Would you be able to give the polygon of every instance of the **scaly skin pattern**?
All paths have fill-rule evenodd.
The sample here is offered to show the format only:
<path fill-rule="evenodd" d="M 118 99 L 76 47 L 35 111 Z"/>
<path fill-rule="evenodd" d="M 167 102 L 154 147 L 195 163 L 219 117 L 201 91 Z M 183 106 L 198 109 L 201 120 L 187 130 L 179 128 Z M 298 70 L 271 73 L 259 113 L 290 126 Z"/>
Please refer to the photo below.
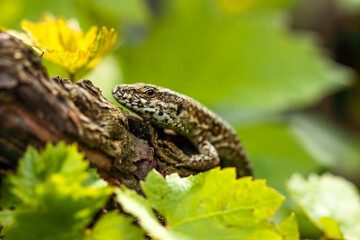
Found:
<path fill-rule="evenodd" d="M 198 102 L 186 96 L 168 89 L 148 84 L 137 83 L 133 84 L 124 84 L 116 86 L 112 92 L 113 96 L 119 103 L 160 128 L 171 129 L 180 134 L 188 138 L 191 142 L 198 150 L 199 154 L 188 156 L 181 152 L 171 152 L 173 144 L 167 143 L 168 148 L 167 154 L 179 162 L 176 166 L 180 166 L 198 170 L 206 170 L 217 166 L 228 167 L 232 166 L 237 168 L 237 173 L 238 177 L 252 175 L 252 169 L 244 148 L 237 135 L 230 125 L 223 120 L 217 115 Z"/>

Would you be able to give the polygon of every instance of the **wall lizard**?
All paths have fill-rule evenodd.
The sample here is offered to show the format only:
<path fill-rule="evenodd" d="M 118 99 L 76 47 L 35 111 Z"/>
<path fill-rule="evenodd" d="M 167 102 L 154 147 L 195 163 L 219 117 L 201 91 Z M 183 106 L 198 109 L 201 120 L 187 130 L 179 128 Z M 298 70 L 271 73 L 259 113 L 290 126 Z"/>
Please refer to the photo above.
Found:
<path fill-rule="evenodd" d="M 161 128 L 174 130 L 175 132 L 184 136 L 198 149 L 199 154 L 188 156 L 185 154 L 172 143 L 167 141 L 160 142 L 166 149 L 166 155 L 178 162 L 175 166 L 199 170 L 205 170 L 213 168 L 219 165 L 223 167 L 233 166 L 237 167 L 237 176 L 252 176 L 252 169 L 244 148 L 237 135 L 230 125 L 214 113 L 198 102 L 191 98 L 168 89 L 149 84 L 136 83 L 134 84 L 124 84 L 116 86 L 112 92 L 113 96 L 120 104 L 134 112 L 144 119 Z"/>

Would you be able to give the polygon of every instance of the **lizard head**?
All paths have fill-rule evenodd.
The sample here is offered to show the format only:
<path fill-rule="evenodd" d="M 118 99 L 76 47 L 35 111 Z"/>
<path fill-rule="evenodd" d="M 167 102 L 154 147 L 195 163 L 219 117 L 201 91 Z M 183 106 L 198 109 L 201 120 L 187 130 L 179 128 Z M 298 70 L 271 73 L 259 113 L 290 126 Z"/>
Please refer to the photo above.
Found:
<path fill-rule="evenodd" d="M 149 84 L 139 83 L 133 84 L 124 84 L 116 86 L 112 91 L 113 97 L 123 106 L 136 113 L 143 118 L 161 127 L 168 128 L 181 127 L 177 120 L 184 109 L 183 102 L 184 104 L 184 98 L 179 94 L 168 89 Z"/>

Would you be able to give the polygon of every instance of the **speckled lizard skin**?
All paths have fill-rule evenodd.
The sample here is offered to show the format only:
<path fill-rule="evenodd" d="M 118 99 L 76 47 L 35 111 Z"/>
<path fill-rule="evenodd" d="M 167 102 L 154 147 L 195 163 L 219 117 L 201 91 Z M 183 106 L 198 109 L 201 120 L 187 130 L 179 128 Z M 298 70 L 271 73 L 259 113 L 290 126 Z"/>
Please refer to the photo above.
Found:
<path fill-rule="evenodd" d="M 233 166 L 237 167 L 237 176 L 252 176 L 252 169 L 244 148 L 237 135 L 230 125 L 223 120 L 217 115 L 198 102 L 186 96 L 164 88 L 153 85 L 140 83 L 134 84 L 124 84 L 116 86 L 112 92 L 115 99 L 122 105 L 157 126 L 166 129 L 171 129 L 180 134 L 188 138 L 191 142 L 198 150 L 199 154 L 188 156 L 170 142 L 160 142 L 166 148 L 166 155 L 174 160 L 178 162 L 176 166 L 189 168 L 199 170 L 205 170 L 220 166 L 224 167 Z"/>

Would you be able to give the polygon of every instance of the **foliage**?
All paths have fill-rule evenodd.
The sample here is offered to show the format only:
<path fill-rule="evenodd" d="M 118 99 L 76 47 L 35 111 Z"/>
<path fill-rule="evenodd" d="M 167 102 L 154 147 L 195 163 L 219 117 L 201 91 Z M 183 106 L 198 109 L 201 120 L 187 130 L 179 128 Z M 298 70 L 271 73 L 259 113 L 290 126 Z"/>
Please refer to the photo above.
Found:
<path fill-rule="evenodd" d="M 94 224 L 94 217 L 105 204 L 114 190 L 98 177 L 94 169 L 90 169 L 82 154 L 78 153 L 76 145 L 66 146 L 63 142 L 55 146 L 48 144 L 44 150 L 39 152 L 30 146 L 20 162 L 16 174 L 8 174 L 3 182 L 0 202 L 2 209 L 0 213 L 0 223 L 3 227 L 2 234 L 6 239 L 79 239 L 93 240 L 102 239 L 144 239 L 144 231 L 154 239 L 275 239 L 299 239 L 299 229 L 295 215 L 291 214 L 277 226 L 269 220 L 279 208 L 284 199 L 277 191 L 265 185 L 265 180 L 253 180 L 249 177 L 236 179 L 235 169 L 231 168 L 222 169 L 216 168 L 198 175 L 181 178 L 175 173 L 163 178 L 157 171 L 150 172 L 141 186 L 147 197 L 146 199 L 135 192 L 124 187 L 116 189 L 117 200 L 126 212 L 136 217 L 141 229 L 133 224 L 131 218 L 113 211 L 103 214 Z M 324 232 L 324 236 L 329 239 L 342 239 L 343 235 L 348 239 L 356 239 L 359 233 L 358 222 L 360 218 L 360 197 L 354 186 L 341 178 L 327 174 L 320 177 L 312 175 L 307 182 L 299 175 L 294 175 L 289 182 L 289 188 L 293 197 L 314 223 Z M 165 226 L 156 217 L 162 215 Z M 156 216 L 153 209 L 159 214 Z M 90 223 L 93 227 L 89 228 Z"/>
<path fill-rule="evenodd" d="M 300 174 L 294 174 L 289 181 L 288 185 L 291 195 L 297 203 L 315 224 L 317 226 L 322 230 L 327 239 L 342 239 L 344 237 L 349 240 L 353 239 L 356 240 L 360 235 L 360 227 L 359 223 L 360 219 L 360 196 L 355 186 L 351 183 L 342 178 L 334 176 L 330 174 L 324 174 L 320 177 L 312 173 L 306 181 Z"/>
<path fill-rule="evenodd" d="M 264 179 L 252 181 L 249 177 L 236 180 L 234 168 L 221 170 L 217 168 L 210 171 L 186 178 L 181 178 L 176 174 L 169 175 L 165 179 L 157 172 L 150 172 L 142 186 L 147 197 L 147 201 L 130 190 L 124 188 L 117 191 L 119 201 L 127 212 L 137 217 L 141 226 L 154 238 L 159 239 L 265 239 L 281 239 L 285 236 L 290 239 L 298 239 L 297 223 L 294 215 L 285 220 L 277 227 L 267 221 L 279 207 L 284 198 L 273 189 L 266 187 Z M 165 218 L 166 228 L 159 223 L 151 209 L 153 208 Z"/>
<path fill-rule="evenodd" d="M 304 174 L 314 171 L 319 167 L 319 165 L 306 150 L 302 148 L 299 142 L 294 139 L 294 135 L 290 125 L 285 121 L 276 121 L 267 123 L 253 126 L 238 131 L 240 136 L 247 141 L 244 143 L 254 166 L 255 176 L 258 177 L 266 178 L 269 185 L 274 187 L 282 193 L 286 193 L 285 188 L 284 180 L 290 177 L 293 172 Z"/>
<path fill-rule="evenodd" d="M 30 146 L 24 156 L 19 162 L 19 167 L 16 174 L 8 174 L 1 189 L 2 193 L 1 203 L 0 222 L 4 227 L 2 234 L 8 239 L 104 239 L 97 236 L 104 235 L 111 239 L 132 239 L 128 236 L 135 235 L 141 237 L 141 231 L 131 226 L 131 220 L 114 212 L 105 214 L 95 225 L 93 230 L 86 228 L 93 219 L 94 215 L 103 207 L 113 192 L 113 188 L 108 186 L 94 171 L 90 169 L 82 154 L 78 153 L 76 145 L 66 146 L 63 142 L 55 146 L 48 144 L 43 151 L 39 152 Z M 132 233 L 127 233 L 127 228 L 133 229 Z M 108 225 L 109 220 L 112 224 Z M 107 227 L 103 228 L 104 223 Z"/>
<path fill-rule="evenodd" d="M 25 34 L 11 30 L 7 30 L 8 33 L 20 39 L 26 44 L 32 47 L 36 52 L 40 54 L 44 53 L 43 57 L 63 67 L 67 72 L 71 80 L 74 81 L 92 69 L 99 61 L 102 57 L 111 51 L 115 43 L 117 34 L 113 28 L 109 30 L 105 27 L 101 27 L 99 31 L 97 26 L 91 27 L 89 31 L 84 35 L 83 31 L 79 27 L 77 20 L 72 20 L 66 21 L 62 18 L 55 19 L 49 16 L 45 16 L 41 22 L 34 23 L 24 20 L 21 22 L 21 26 Z"/>
<path fill-rule="evenodd" d="M 87 0 L 0 0 L 0 9 L 6 9 L 0 16 L 0 25 L 17 30 L 21 19 L 28 19 L 35 22 L 46 11 L 67 19 L 76 18 L 81 22 L 81 26 L 91 31 L 93 25 L 114 27 L 119 33 L 122 45 L 119 49 L 99 63 L 97 68 L 87 76 L 96 86 L 100 87 L 106 97 L 112 100 L 111 89 L 121 82 L 148 82 L 168 87 L 197 99 L 218 113 L 235 127 L 254 165 L 255 178 L 266 179 L 267 184 L 287 197 L 286 180 L 295 172 L 306 175 L 312 172 L 327 170 L 336 172 L 358 180 L 360 151 L 358 139 L 330 121 L 328 116 L 320 116 L 318 108 L 310 110 L 313 114 L 303 114 L 303 109 L 315 105 L 320 100 L 340 90 L 354 79 L 347 68 L 331 60 L 337 54 L 329 48 L 326 53 L 320 46 L 323 40 L 333 48 L 347 35 L 345 31 L 338 40 L 330 26 L 333 22 L 321 18 L 310 19 L 306 9 L 302 19 L 307 23 L 316 20 L 316 29 L 324 20 L 327 24 L 325 40 L 307 32 L 292 31 L 292 23 L 296 0 L 202 0 L 198 1 L 184 0 L 109 0 L 105 1 Z M 359 13 L 359 0 L 339 0 L 335 2 L 348 12 L 336 12 L 336 18 Z M 317 221 L 317 226 L 333 230 L 329 236 L 339 236 L 341 230 L 338 220 L 331 217 L 324 217 Z M 345 21 L 353 34 L 346 47 L 359 46 L 355 19 Z M 277 221 L 286 217 L 294 208 L 288 197 L 275 217 Z M 43 61 L 50 75 L 65 75 L 60 68 L 45 59 L 51 53 L 46 52 Z M 13 194 L 3 191 L 2 196 L 14 205 L 19 199 Z M 359 97 L 357 101 L 351 103 L 353 114 L 359 119 Z M 1 215 L 10 221 L 13 214 L 3 211 Z M 77 31 L 68 30 L 66 36 L 77 36 Z M 89 70 L 84 64 L 85 69 L 76 75 L 76 79 Z M 302 2 L 310 2 L 314 12 L 318 12 L 311 0 Z M 341 117 L 347 117 L 341 104 Z M 302 234 L 306 231 L 304 225 L 299 225 Z M 296 212 L 297 218 L 302 218 L 301 212 Z"/>
<path fill-rule="evenodd" d="M 300 239 L 299 232 L 298 224 L 294 213 L 292 213 L 292 214 L 278 225 L 277 229 L 283 238 L 283 239 L 292 240 Z"/>
<path fill-rule="evenodd" d="M 360 2 L 356 0 L 337 0 L 337 3 L 339 6 L 340 7 L 349 14 L 354 15 L 358 14 L 360 9 Z"/>
<path fill-rule="evenodd" d="M 253 9 L 262 8 L 281 8 L 288 5 L 288 4 L 292 2 L 292 0 L 270 0 L 266 1 L 256 0 L 246 0 L 242 1 L 230 0 L 219 0 L 217 1 L 220 7 L 230 13 L 239 13 Z"/>
<path fill-rule="evenodd" d="M 324 56 L 315 45 L 313 39 L 308 36 L 290 34 L 284 27 L 283 15 L 275 11 L 267 10 L 265 1 L 243 1 L 247 2 L 258 2 L 252 8 L 244 10 L 239 13 L 233 13 L 217 7 L 217 2 L 240 2 L 238 1 L 218 1 L 200 0 L 198 1 L 173 1 L 176 6 L 172 15 L 164 17 L 156 26 L 156 31 L 152 31 L 147 41 L 135 48 L 128 48 L 124 50 L 124 72 L 126 80 L 132 82 L 143 81 L 158 85 L 167 87 L 193 97 L 206 105 L 222 105 L 233 110 L 246 109 L 281 110 L 296 106 L 303 106 L 317 100 L 323 95 L 349 83 L 347 69 L 336 65 Z M 191 35 L 189 38 L 182 37 Z"/>
<path fill-rule="evenodd" d="M 235 127 L 254 165 L 255 177 L 267 179 L 268 184 L 286 196 L 286 180 L 296 171 L 305 174 L 324 168 L 355 172 L 359 168 L 360 142 L 321 116 L 300 114 L 297 110 L 312 105 L 329 94 L 348 85 L 352 78 L 349 69 L 333 62 L 318 45 L 315 35 L 289 31 L 288 20 L 284 12 L 284 6 L 288 6 L 293 1 L 262 1 L 250 0 L 246 1 L 218 0 L 180 1 L 173 0 L 170 4 L 164 4 L 163 10 L 152 23 L 151 28 L 143 25 L 146 36 L 145 40 L 126 42 L 119 53 L 121 61 L 124 82 L 146 82 L 166 87 L 194 98 L 217 112 Z"/>
<path fill-rule="evenodd" d="M 132 224 L 132 219 L 123 215 L 119 215 L 116 211 L 111 211 L 101 216 L 101 217 L 96 223 L 93 229 L 88 231 L 85 239 L 88 240 L 140 240 L 145 239 L 143 236 L 143 232 L 137 227 Z"/>
<path fill-rule="evenodd" d="M 169 176 L 165 179 L 156 172 L 151 172 L 141 186 L 148 197 L 147 200 L 128 189 L 117 190 L 118 200 L 126 211 L 137 217 L 140 224 L 151 236 L 161 239 L 196 239 L 200 238 L 215 239 L 229 238 L 236 239 L 260 239 L 264 237 L 271 239 L 280 239 L 284 236 L 294 239 L 298 239 L 297 223 L 294 214 L 276 227 L 267 220 L 277 210 L 284 198 L 274 190 L 265 186 L 265 180 L 252 181 L 250 177 L 236 180 L 234 169 L 215 169 L 208 172 L 186 178 L 181 178 L 175 174 Z M 44 150 L 39 152 L 30 146 L 24 156 L 19 162 L 19 167 L 16 174 L 8 174 L 1 189 L 2 193 L 0 219 L 0 223 L 4 226 L 2 234 L 7 239 L 135 239 L 142 239 L 143 233 L 138 227 L 131 225 L 132 219 L 112 211 L 102 215 L 95 223 L 91 229 L 86 228 L 93 220 L 95 214 L 102 208 L 113 192 L 113 188 L 108 186 L 84 160 L 82 154 L 78 153 L 76 145 L 66 146 L 63 142 L 55 146 L 48 144 Z M 163 227 L 153 213 L 152 207 L 164 216 L 167 222 L 167 228 Z"/>

